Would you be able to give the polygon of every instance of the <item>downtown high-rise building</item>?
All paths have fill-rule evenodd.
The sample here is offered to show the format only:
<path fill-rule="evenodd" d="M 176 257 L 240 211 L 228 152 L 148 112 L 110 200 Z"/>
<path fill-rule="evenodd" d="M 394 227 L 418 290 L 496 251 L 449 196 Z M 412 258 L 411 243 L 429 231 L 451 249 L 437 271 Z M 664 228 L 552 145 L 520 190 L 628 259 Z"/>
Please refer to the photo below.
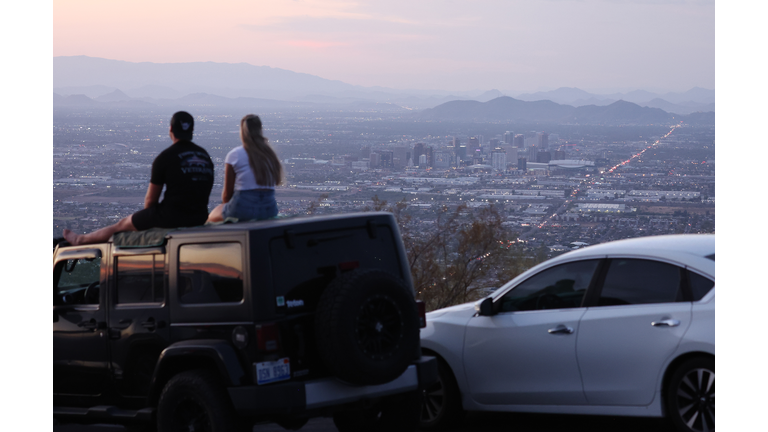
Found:
<path fill-rule="evenodd" d="M 420 162 L 420 156 L 425 155 L 425 147 L 424 143 L 416 143 L 414 146 L 412 154 L 412 158 L 415 164 L 422 166 Z"/>
<path fill-rule="evenodd" d="M 502 144 L 501 147 L 504 151 L 506 155 L 506 160 L 510 163 L 514 163 L 518 158 L 518 149 L 509 144 Z"/>
<path fill-rule="evenodd" d="M 516 134 L 514 138 L 513 145 L 518 148 L 520 149 L 524 149 L 525 147 L 525 135 L 523 134 Z"/>
<path fill-rule="evenodd" d="M 405 167 L 408 161 L 408 152 L 406 147 L 402 146 L 398 146 L 393 148 L 393 160 L 392 158 L 394 168 L 400 168 Z"/>
<path fill-rule="evenodd" d="M 494 171 L 506 171 L 506 153 L 503 149 L 499 148 L 495 148 L 491 154 L 491 165 Z"/>
<path fill-rule="evenodd" d="M 536 147 L 540 149 L 541 150 L 547 150 L 548 148 L 548 140 L 549 134 L 545 132 L 538 132 L 536 135 Z"/>
<path fill-rule="evenodd" d="M 480 148 L 480 143 L 479 138 L 473 136 L 469 138 L 467 146 L 467 153 L 473 155 L 474 155 L 476 150 Z"/>

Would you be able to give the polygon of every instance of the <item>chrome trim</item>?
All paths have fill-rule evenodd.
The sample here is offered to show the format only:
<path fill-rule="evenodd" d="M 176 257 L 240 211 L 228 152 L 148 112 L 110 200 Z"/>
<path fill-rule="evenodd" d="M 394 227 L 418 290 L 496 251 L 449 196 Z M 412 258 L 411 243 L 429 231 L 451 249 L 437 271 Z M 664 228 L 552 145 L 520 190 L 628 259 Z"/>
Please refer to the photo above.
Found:
<path fill-rule="evenodd" d="M 72 310 L 77 311 L 96 311 L 100 310 L 100 304 L 65 304 L 63 305 L 53 305 L 54 310 L 57 311 L 63 310 L 64 311 Z"/>
<path fill-rule="evenodd" d="M 254 325 L 254 322 L 208 322 L 206 323 L 171 323 L 170 326 L 173 327 L 192 327 L 196 326 L 227 325 Z"/>
<path fill-rule="evenodd" d="M 114 257 L 127 256 L 153 255 L 158 254 L 166 254 L 165 246 L 155 246 L 153 247 L 135 247 L 127 248 L 115 247 L 112 254 Z"/>
<path fill-rule="evenodd" d="M 675 327 L 680 325 L 680 321 L 678 320 L 671 319 L 667 319 L 665 320 L 659 321 L 655 321 L 651 323 L 652 326 L 657 327 L 665 326 L 668 327 Z"/>
<path fill-rule="evenodd" d="M 557 327 L 550 329 L 548 329 L 548 333 L 553 334 L 571 334 L 575 331 L 572 327 L 568 327 L 563 325 L 558 325 Z"/>
<path fill-rule="evenodd" d="M 88 247 L 89 245 L 85 247 L 81 247 L 77 249 L 69 249 L 69 248 L 59 251 L 55 258 L 55 263 L 71 259 L 89 259 L 102 258 L 103 256 L 102 250 L 98 248 Z"/>

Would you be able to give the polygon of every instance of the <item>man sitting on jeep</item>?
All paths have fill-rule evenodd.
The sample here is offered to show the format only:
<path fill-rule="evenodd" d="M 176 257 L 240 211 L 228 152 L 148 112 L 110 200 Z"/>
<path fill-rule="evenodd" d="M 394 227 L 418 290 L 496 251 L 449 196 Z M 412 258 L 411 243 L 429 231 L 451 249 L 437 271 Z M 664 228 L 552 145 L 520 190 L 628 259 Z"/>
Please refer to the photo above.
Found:
<path fill-rule="evenodd" d="M 179 111 L 171 118 L 169 134 L 173 144 L 160 153 L 153 162 L 150 182 L 145 198 L 144 209 L 122 219 L 115 224 L 87 234 L 77 234 L 66 228 L 63 233 L 65 239 L 72 245 L 91 244 L 105 242 L 116 232 L 129 231 L 141 231 L 156 227 L 163 228 L 172 228 L 204 225 L 208 216 L 208 200 L 213 184 L 213 164 L 206 150 L 191 142 L 194 125 L 193 117 L 187 112 Z M 159 201 L 164 184 L 166 189 L 163 201 Z"/>

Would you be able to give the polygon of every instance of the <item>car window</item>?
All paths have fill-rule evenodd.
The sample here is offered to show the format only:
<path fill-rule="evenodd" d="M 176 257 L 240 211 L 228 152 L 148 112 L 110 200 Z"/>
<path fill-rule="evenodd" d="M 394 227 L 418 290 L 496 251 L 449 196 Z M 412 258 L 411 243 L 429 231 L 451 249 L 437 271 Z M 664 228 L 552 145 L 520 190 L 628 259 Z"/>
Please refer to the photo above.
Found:
<path fill-rule="evenodd" d="M 55 280 L 54 293 L 54 305 L 83 304 L 98 304 L 99 300 L 101 257 L 93 258 L 72 259 L 59 262 L 54 271 Z"/>
<path fill-rule="evenodd" d="M 580 307 L 585 293 L 589 286 L 600 260 L 586 260 L 564 264 L 547 269 L 525 280 L 503 296 L 497 303 L 499 312 L 527 311 L 534 310 L 573 308 Z"/>
<path fill-rule="evenodd" d="M 164 301 L 164 282 L 163 278 L 164 264 L 164 256 L 156 254 L 151 255 L 129 256 L 116 257 L 116 299 L 117 304 L 136 303 L 160 303 Z"/>
<path fill-rule="evenodd" d="M 179 252 L 179 265 L 178 282 L 179 298 L 182 303 L 189 304 L 218 303 L 240 302 L 243 298 L 242 246 L 238 243 L 212 243 L 208 244 L 190 244 L 181 246 Z"/>
<path fill-rule="evenodd" d="M 688 271 L 688 277 L 693 297 L 693 301 L 697 301 L 704 297 L 714 286 L 715 282 L 705 277 L 695 273 Z"/>
<path fill-rule="evenodd" d="M 611 259 L 609 265 L 598 302 L 598 306 L 605 306 L 675 302 L 684 300 L 681 288 L 681 269 L 674 265 L 650 260 L 636 259 Z"/>

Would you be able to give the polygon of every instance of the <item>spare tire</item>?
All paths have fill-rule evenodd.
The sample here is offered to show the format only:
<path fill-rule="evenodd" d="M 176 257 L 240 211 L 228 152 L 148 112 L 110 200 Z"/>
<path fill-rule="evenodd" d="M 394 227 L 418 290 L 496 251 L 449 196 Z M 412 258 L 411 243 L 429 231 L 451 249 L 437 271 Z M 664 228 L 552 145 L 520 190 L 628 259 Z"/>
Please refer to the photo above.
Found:
<path fill-rule="evenodd" d="M 319 354 L 323 362 L 332 374 L 342 380 L 352 384 L 371 385 L 386 383 L 400 376 L 419 353 L 419 322 L 417 308 L 412 292 L 400 278 L 382 270 L 356 270 L 340 276 L 331 283 L 323 293 L 318 304 L 315 320 L 316 341 Z"/>

